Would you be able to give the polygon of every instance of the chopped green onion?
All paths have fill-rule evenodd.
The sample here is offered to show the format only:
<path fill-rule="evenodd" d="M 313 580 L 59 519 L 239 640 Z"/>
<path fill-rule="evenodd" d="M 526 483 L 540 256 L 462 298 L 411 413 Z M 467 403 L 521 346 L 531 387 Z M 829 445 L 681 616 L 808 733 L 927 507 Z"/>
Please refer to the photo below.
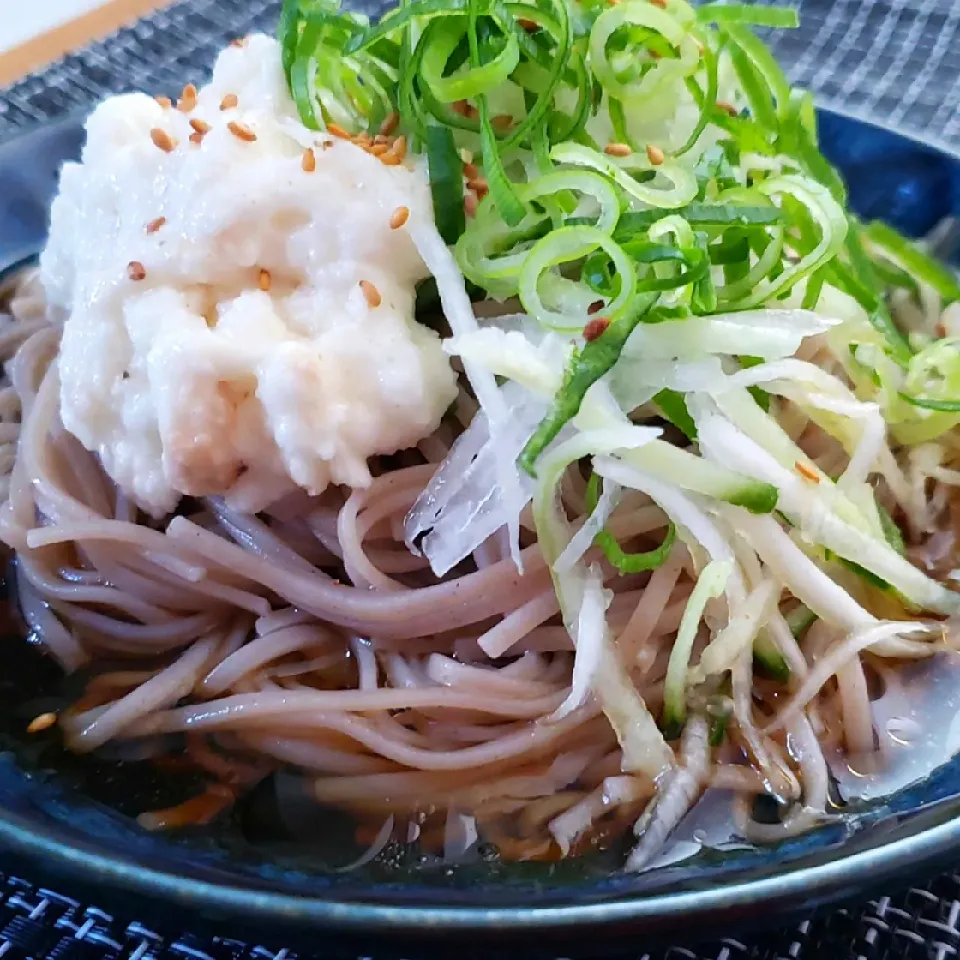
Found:
<path fill-rule="evenodd" d="M 754 386 L 747 389 L 757 404 L 765 413 L 769 412 L 771 400 L 769 393 L 759 387 Z M 742 356 L 740 360 L 742 368 L 748 369 L 763 362 L 761 358 L 746 356 Z"/>
<path fill-rule="evenodd" d="M 799 639 L 804 632 L 818 619 L 816 614 L 803 604 L 797 604 L 784 618 L 788 627 L 794 637 Z"/>
<path fill-rule="evenodd" d="M 710 268 L 710 258 L 707 237 L 705 233 L 697 232 L 694 238 L 695 245 L 700 254 L 699 266 L 700 270 L 700 276 L 692 282 L 691 308 L 696 315 L 708 315 L 714 313 L 717 307 L 717 294 Z"/>
<path fill-rule="evenodd" d="M 828 188 L 838 203 L 846 204 L 846 188 L 841 177 L 819 150 L 816 133 L 816 117 L 812 95 L 808 92 L 790 91 L 788 87 L 786 93 L 787 98 L 781 130 L 782 149 L 789 155 L 797 159 L 805 172 Z"/>
<path fill-rule="evenodd" d="M 626 252 L 605 233 L 596 227 L 579 226 L 558 228 L 541 240 L 530 250 L 520 271 L 519 295 L 525 310 L 547 328 L 570 333 L 578 333 L 589 320 L 586 310 L 587 302 L 579 315 L 571 310 L 557 310 L 546 305 L 541 297 L 540 281 L 547 272 L 560 264 L 580 261 L 599 247 L 606 253 L 616 268 L 619 291 L 613 301 L 605 309 L 605 316 L 614 324 L 634 300 L 637 285 L 635 267 Z M 552 276 L 554 286 L 563 289 L 567 282 L 560 275 Z"/>
<path fill-rule="evenodd" d="M 685 142 L 675 153 L 676 157 L 685 154 L 694 148 L 709 123 L 715 108 L 719 85 L 718 56 L 704 38 L 697 38 L 701 46 L 703 62 L 707 81 L 706 88 L 702 91 L 694 77 L 687 78 L 686 85 L 696 101 L 700 111 L 698 121 Z"/>
<path fill-rule="evenodd" d="M 278 25 L 278 39 L 281 49 L 281 61 L 285 73 L 289 75 L 294 63 L 299 32 L 300 0 L 283 0 Z"/>
<path fill-rule="evenodd" d="M 913 406 L 924 409 L 934 411 L 952 413 L 960 413 L 960 400 L 945 400 L 912 396 L 901 391 L 899 395 L 902 399 Z"/>
<path fill-rule="evenodd" d="M 729 50 L 730 60 L 736 72 L 749 106 L 750 113 L 753 120 L 772 137 L 776 136 L 779 126 L 776 104 L 772 99 L 770 87 L 749 54 L 736 43 L 731 43 Z"/>
<path fill-rule="evenodd" d="M 536 476 L 535 463 L 540 454 L 555 438 L 566 424 L 576 415 L 589 388 L 615 365 L 628 338 L 650 309 L 649 301 L 637 297 L 618 320 L 611 323 L 604 333 L 575 352 L 564 375 L 563 383 L 553 400 L 551 408 L 521 452 L 518 461 L 519 466 L 532 477 Z"/>
<path fill-rule="evenodd" d="M 590 32 L 589 51 L 593 72 L 607 94 L 634 106 L 652 98 L 671 82 L 692 75 L 700 61 L 699 46 L 685 25 L 670 13 L 649 3 L 627 2 L 606 9 L 597 18 Z M 611 42 L 617 35 L 629 35 L 632 27 L 645 28 L 652 35 L 659 35 L 680 56 L 664 57 L 654 61 L 646 60 L 645 66 L 635 78 L 625 78 L 611 58 L 610 52 Z M 640 41 L 634 49 L 637 57 L 653 46 L 648 39 L 644 44 L 642 33 Z"/>
<path fill-rule="evenodd" d="M 783 265 L 778 275 L 755 287 L 752 292 L 736 300 L 736 308 L 743 309 L 759 306 L 773 298 L 786 292 L 802 279 L 835 257 L 843 247 L 847 231 L 847 220 L 843 211 L 826 188 L 812 180 L 792 175 L 784 175 L 759 183 L 756 189 L 768 196 L 788 197 L 802 206 L 820 231 L 820 236 L 814 248 L 796 263 Z M 723 287 L 721 297 L 725 289 L 728 299 L 731 293 Z"/>
<path fill-rule="evenodd" d="M 653 401 L 666 419 L 683 432 L 685 436 L 692 441 L 696 441 L 697 437 L 696 423 L 690 415 L 683 395 L 671 389 L 663 389 L 654 396 Z"/>
<path fill-rule="evenodd" d="M 800 24 L 796 10 L 785 8 L 733 3 L 731 4 L 710 2 L 698 8 L 698 17 L 702 23 L 735 24 L 743 24 L 771 28 L 795 28 Z"/>
<path fill-rule="evenodd" d="M 731 715 L 731 711 L 727 711 L 713 717 L 710 726 L 709 745 L 713 748 L 721 747 L 726 737 L 729 720 Z"/>
<path fill-rule="evenodd" d="M 427 129 L 426 143 L 430 183 L 434 214 L 438 230 L 446 243 L 454 244 L 465 229 L 462 169 L 452 132 L 449 128 L 431 124 Z"/>
<path fill-rule="evenodd" d="M 602 530 L 598 535 L 595 542 L 603 551 L 607 559 L 620 573 L 625 575 L 645 572 L 656 569 L 665 563 L 675 542 L 676 530 L 674 523 L 670 522 L 664 539 L 661 545 L 649 551 L 625 553 L 611 533 Z"/>
<path fill-rule="evenodd" d="M 435 17 L 444 17 L 458 13 L 466 13 L 468 8 L 468 0 L 412 0 L 383 15 L 377 24 L 354 36 L 344 47 L 344 53 L 349 54 L 359 52 L 371 46 L 378 41 L 412 25 L 416 21 L 428 21 Z M 480 15 L 490 13 L 490 4 L 484 3 L 479 6 Z"/>
<path fill-rule="evenodd" d="M 753 662 L 760 673 L 772 680 L 782 683 L 789 682 L 791 674 L 789 666 L 780 651 L 776 646 L 771 638 L 768 630 L 764 629 L 759 632 L 754 642 L 753 653 Z"/>
<path fill-rule="evenodd" d="M 782 114 L 790 101 L 790 85 L 783 71 L 770 51 L 753 33 L 740 24 L 727 23 L 722 26 L 722 31 L 735 49 L 739 51 L 749 60 L 756 77 L 767 89 L 767 95 L 772 98 L 778 112 Z M 775 11 L 777 12 L 790 13 L 795 15 L 795 11 Z M 756 8 L 773 12 L 773 8 Z M 754 120 L 760 120 L 755 115 Z"/>
<path fill-rule="evenodd" d="M 325 124 L 317 100 L 316 84 L 317 68 L 317 62 L 314 57 L 294 59 L 289 71 L 291 92 L 301 120 L 306 127 L 315 130 L 323 129 Z"/>
<path fill-rule="evenodd" d="M 752 206 L 733 203 L 719 204 L 694 202 L 676 209 L 675 213 L 693 227 L 700 226 L 712 226 L 763 227 L 777 225 L 783 223 L 783 215 L 775 205 L 761 206 Z M 615 237 L 619 240 L 645 230 L 663 216 L 662 210 L 653 209 L 641 211 L 630 211 L 621 216 Z"/>
<path fill-rule="evenodd" d="M 855 300 L 865 310 L 870 323 L 883 339 L 886 345 L 888 354 L 893 361 L 902 367 L 907 368 L 914 354 L 907 340 L 896 326 L 885 304 L 870 288 L 843 263 L 835 260 L 826 266 L 827 273 L 832 283 Z"/>
<path fill-rule="evenodd" d="M 635 176 L 631 176 L 629 171 L 639 169 L 642 173 L 652 170 L 649 162 L 634 155 L 618 162 L 613 158 L 583 145 L 567 142 L 554 147 L 550 156 L 554 162 L 586 166 L 606 175 L 632 197 L 646 204 L 664 209 L 675 209 L 686 205 L 696 197 L 697 188 L 696 180 L 686 168 L 675 162 L 665 162 L 656 168 L 657 175 L 671 181 L 671 189 L 648 187 Z"/>
<path fill-rule="evenodd" d="M 573 40 L 569 11 L 566 0 L 555 0 L 554 7 L 557 14 L 557 21 L 555 32 L 557 47 L 552 53 L 547 81 L 539 92 L 535 104 L 523 120 L 507 138 L 504 144 L 504 150 L 523 142 L 540 124 L 544 123 L 551 108 L 555 94 L 568 68 Z M 530 12 L 535 20 L 548 29 L 547 21 L 537 9 L 533 8 Z"/>
<path fill-rule="evenodd" d="M 430 89 L 438 101 L 447 104 L 462 100 L 471 99 L 494 90 L 507 80 L 519 63 L 520 53 L 518 41 L 512 33 L 506 35 L 501 49 L 490 61 L 445 76 L 448 62 L 464 37 L 466 17 L 447 17 L 439 26 L 439 31 L 423 57 L 421 69 L 421 79 Z"/>
<path fill-rule="evenodd" d="M 899 266 L 913 275 L 915 279 L 933 288 L 946 304 L 960 300 L 960 284 L 954 274 L 888 225 L 875 221 L 865 228 L 865 236 L 871 245 L 882 255 L 886 253 L 891 255 Z"/>
<path fill-rule="evenodd" d="M 594 543 L 601 548 L 608 561 L 623 575 L 650 571 L 663 565 L 669 556 L 676 539 L 676 529 L 672 520 L 668 525 L 667 532 L 661 545 L 649 551 L 632 553 L 625 553 L 613 535 L 606 530 L 601 530 L 594 539 Z M 594 473 L 588 481 L 585 499 L 588 514 L 595 510 L 599 498 L 600 486 L 600 476 Z"/>
<path fill-rule="evenodd" d="M 687 673 L 695 639 L 706 606 L 709 601 L 722 595 L 733 569 L 731 562 L 714 560 L 707 564 L 700 574 L 686 605 L 669 658 L 664 686 L 663 728 L 665 737 L 670 740 L 679 735 L 685 723 L 687 712 L 686 693 Z"/>
<path fill-rule="evenodd" d="M 491 197 L 507 225 L 516 226 L 524 217 L 525 209 L 505 171 L 491 120 L 488 99 L 485 92 L 479 92 L 477 96 L 480 124 L 481 143 L 484 167 L 487 177 Z M 477 26 L 480 13 L 481 0 L 468 0 L 468 27 L 467 32 L 470 54 L 469 60 L 473 70 L 479 70 L 482 66 Z"/>
<path fill-rule="evenodd" d="M 901 556 L 906 556 L 906 546 L 902 532 L 887 510 L 882 505 L 877 504 L 877 510 L 885 539 L 890 546 Z"/>

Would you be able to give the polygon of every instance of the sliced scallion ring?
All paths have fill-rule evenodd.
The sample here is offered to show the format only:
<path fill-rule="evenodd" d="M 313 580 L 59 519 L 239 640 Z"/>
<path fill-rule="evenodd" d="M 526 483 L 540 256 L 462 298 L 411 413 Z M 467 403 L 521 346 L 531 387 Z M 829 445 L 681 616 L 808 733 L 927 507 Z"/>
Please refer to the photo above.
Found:
<path fill-rule="evenodd" d="M 544 303 L 540 288 L 545 274 L 561 264 L 579 261 L 598 248 L 602 249 L 614 264 L 619 282 L 619 293 L 604 309 L 604 316 L 612 322 L 618 318 L 632 301 L 636 287 L 636 273 L 633 263 L 621 247 L 613 241 L 607 233 L 595 227 L 581 226 L 559 228 L 538 242 L 527 255 L 520 272 L 519 283 L 519 295 L 525 310 L 543 326 L 561 332 L 575 334 L 581 331 L 590 318 L 571 309 L 562 310 Z"/>

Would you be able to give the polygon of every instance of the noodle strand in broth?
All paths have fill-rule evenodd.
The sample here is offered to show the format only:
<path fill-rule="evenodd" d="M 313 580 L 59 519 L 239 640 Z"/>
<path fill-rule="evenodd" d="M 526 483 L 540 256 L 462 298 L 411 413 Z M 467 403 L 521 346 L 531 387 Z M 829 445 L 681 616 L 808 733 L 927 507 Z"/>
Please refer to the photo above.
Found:
<path fill-rule="evenodd" d="M 281 763 L 304 771 L 317 803 L 343 807 L 369 823 L 385 816 L 421 819 L 454 811 L 475 818 L 481 837 L 497 838 L 515 856 L 552 856 L 625 830 L 656 789 L 648 777 L 622 775 L 620 746 L 592 700 L 558 720 L 553 715 L 568 693 L 573 662 L 569 637 L 555 622 L 559 607 L 536 543 L 524 547 L 522 572 L 496 554 L 439 582 L 402 541 L 402 519 L 435 471 L 435 461 L 382 469 L 368 490 L 294 496 L 259 517 L 237 514 L 218 500 L 190 501 L 160 525 L 146 522 L 60 424 L 57 412 L 56 330 L 45 324 L 35 274 L 26 274 L 14 289 L 0 344 L 7 374 L 0 388 L 0 450 L 9 497 L 2 514 L 3 537 L 17 548 L 18 595 L 28 623 L 67 671 L 104 657 L 146 667 L 98 674 L 83 701 L 59 718 L 70 748 L 84 753 L 116 740 L 186 733 L 204 754 L 203 769 L 230 789 L 181 812 L 162 811 L 142 821 L 152 828 L 217 815 L 237 792 L 235 769 L 243 756 L 246 788 Z M 819 665 L 784 709 L 778 694 L 769 707 L 790 749 L 760 733 L 751 702 L 763 693 L 751 684 L 749 657 L 734 669 L 734 738 L 711 768 L 705 720 L 688 722 L 676 767 L 649 812 L 630 866 L 649 862 L 707 783 L 742 794 L 737 821 L 752 837 L 793 831 L 823 814 L 827 803 L 826 762 L 811 725 L 798 710 L 835 673 L 839 723 L 851 750 L 873 747 L 863 670 L 857 656 L 870 637 L 818 643 L 812 634 L 807 649 Z M 614 593 L 610 616 L 620 655 L 650 709 L 661 704 L 669 650 L 693 584 L 686 547 L 676 544 L 667 562 L 650 573 L 623 574 L 606 567 L 602 578 Z M 622 541 L 652 536 L 668 522 L 660 507 L 642 501 L 614 514 L 610 527 Z M 767 790 L 799 805 L 780 828 L 751 826 L 750 797 Z M 451 437 L 463 427 L 452 418 L 443 425 Z M 737 743 L 760 765 L 757 777 Z M 584 483 L 573 468 L 570 491 Z M 569 501 L 584 509 L 581 493 Z"/>

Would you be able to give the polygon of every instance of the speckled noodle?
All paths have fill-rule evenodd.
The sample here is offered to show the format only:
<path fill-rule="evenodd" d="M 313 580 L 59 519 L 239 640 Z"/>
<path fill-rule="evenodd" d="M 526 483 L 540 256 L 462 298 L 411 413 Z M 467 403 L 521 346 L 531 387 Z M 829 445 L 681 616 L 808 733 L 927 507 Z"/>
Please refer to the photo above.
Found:
<path fill-rule="evenodd" d="M 26 621 L 67 671 L 116 655 L 132 658 L 129 668 L 98 673 L 81 701 L 58 720 L 72 749 L 89 752 L 109 741 L 187 732 L 190 755 L 214 780 L 203 807 L 144 815 L 149 827 L 211 817 L 239 792 L 285 763 L 310 776 L 317 802 L 345 807 L 373 825 L 415 823 L 422 842 L 451 846 L 451 816 L 475 818 L 476 828 L 510 856 L 538 857 L 627 829 L 653 793 L 652 781 L 621 775 L 621 751 L 609 724 L 592 701 L 557 718 L 571 682 L 570 636 L 557 622 L 557 601 L 536 544 L 525 547 L 523 573 L 493 551 L 476 552 L 476 570 L 435 582 L 424 560 L 403 546 L 402 520 L 436 468 L 427 455 L 410 453 L 407 466 L 383 464 L 369 489 L 288 497 L 258 516 L 237 514 L 218 500 L 192 501 L 158 524 L 141 515 L 58 420 L 56 354 L 58 331 L 47 324 L 36 273 L 20 277 L 3 320 L 2 349 L 8 372 L 1 391 L 5 502 L 0 533 L 18 552 L 17 583 Z M 824 815 L 829 780 L 822 750 L 845 739 L 856 749 L 873 749 L 865 667 L 853 645 L 832 650 L 829 669 L 819 669 L 783 708 L 773 692 L 764 713 L 771 731 L 744 733 L 710 756 L 703 722 L 688 723 L 681 752 L 683 776 L 674 779 L 657 805 L 671 810 L 647 830 L 633 857 L 648 860 L 659 851 L 670 829 L 708 783 L 736 791 L 739 829 L 760 839 L 804 828 Z M 634 663 L 633 678 L 650 709 L 658 711 L 672 641 L 693 585 L 689 556 L 679 545 L 666 563 L 650 574 L 624 576 L 606 568 L 605 583 L 615 591 L 609 618 L 625 661 Z M 661 508 L 648 503 L 613 517 L 610 528 L 618 537 L 641 544 L 667 523 Z M 752 823 L 751 798 L 773 785 L 780 796 L 802 802 L 776 828 Z M 460 424 L 452 414 L 426 446 L 434 459 L 443 455 Z M 572 516 L 583 510 L 582 479 L 572 470 L 564 489 Z M 816 660 L 816 644 L 830 644 L 829 630 L 821 630 L 805 654 Z M 838 674 L 836 692 L 816 698 L 826 678 Z M 762 765 L 743 766 L 744 749 Z M 751 693 L 762 700 L 766 689 L 761 680 Z M 804 666 L 806 655 L 795 649 L 791 660 Z"/>
<path fill-rule="evenodd" d="M 426 462 L 383 471 L 368 490 L 292 496 L 258 518 L 232 512 L 220 502 L 196 503 L 159 525 L 146 522 L 73 438 L 64 432 L 57 416 L 56 331 L 43 323 L 43 301 L 33 273 L 21 280 L 4 321 L 3 349 L 10 374 L 3 387 L 4 459 L 9 496 L 3 515 L 3 538 L 18 550 L 18 587 L 25 617 L 67 670 L 116 653 L 137 658 L 128 670 L 98 675 L 84 700 L 59 721 L 72 747 L 89 751 L 110 740 L 177 731 L 203 732 L 229 757 L 259 756 L 241 778 L 245 785 L 283 761 L 316 773 L 316 797 L 374 818 L 391 814 L 413 816 L 429 807 L 459 811 L 495 828 L 521 810 L 532 831 L 520 846 L 531 853 L 550 843 L 547 823 L 602 791 L 604 779 L 620 770 L 616 739 L 594 706 L 583 707 L 554 722 L 546 722 L 567 695 L 571 661 L 569 636 L 551 622 L 558 608 L 536 546 L 527 547 L 523 575 L 508 560 L 486 556 L 476 571 L 435 584 L 423 560 L 403 547 L 401 521 L 435 468 Z M 650 703 L 656 703 L 664 666 L 656 642 L 674 630 L 690 585 L 676 561 L 669 582 L 659 575 L 646 602 L 661 615 L 645 622 L 636 647 L 646 655 Z M 638 583 L 623 582 L 613 621 L 625 627 L 644 591 Z M 488 666 L 478 641 L 516 659 L 495 668 Z M 436 456 L 457 427 L 452 418 L 433 439 Z M 665 521 L 648 509 L 638 526 L 653 531 Z M 650 791 L 635 788 L 628 796 L 634 810 Z M 238 760 L 220 761 L 235 774 Z M 354 585 L 334 579 L 343 570 Z"/>
<path fill-rule="evenodd" d="M 812 101 L 793 91 L 748 25 L 791 26 L 791 10 L 667 0 L 493 5 L 401 7 L 375 25 L 345 10 L 312 17 L 288 0 L 275 39 L 254 35 L 222 52 L 207 87 L 186 86 L 176 104 L 137 94 L 108 99 L 90 115 L 81 163 L 64 166 L 39 273 L 21 273 L 2 297 L 0 343 L 0 538 L 15 550 L 18 596 L 30 630 L 69 672 L 83 670 L 84 692 L 62 714 L 35 716 L 29 730 L 59 728 L 70 748 L 166 761 L 176 749 L 207 786 L 188 802 L 140 816 L 148 829 L 209 822 L 267 777 L 284 817 L 291 780 L 310 801 L 352 813 L 367 863 L 392 839 L 456 860 L 482 838 L 508 859 L 552 859 L 615 843 L 630 871 L 685 854 L 664 848 L 693 807 L 686 829 L 723 803 L 708 840 L 778 840 L 829 819 L 841 800 L 898 789 L 951 754 L 945 737 L 905 761 L 903 721 L 957 646 L 960 283 L 925 252 L 880 223 L 864 227 L 846 210 L 845 186 L 818 149 Z"/>

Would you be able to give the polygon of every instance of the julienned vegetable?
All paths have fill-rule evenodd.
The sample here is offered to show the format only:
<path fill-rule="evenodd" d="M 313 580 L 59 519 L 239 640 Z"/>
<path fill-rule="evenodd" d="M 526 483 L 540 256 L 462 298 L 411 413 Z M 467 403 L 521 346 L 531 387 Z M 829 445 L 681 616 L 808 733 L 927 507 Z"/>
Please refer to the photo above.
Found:
<path fill-rule="evenodd" d="M 957 299 L 958 281 L 885 226 L 873 224 L 863 234 L 877 260 L 874 269 L 837 203 L 845 199 L 842 183 L 817 148 L 814 112 L 809 97 L 793 92 L 779 67 L 747 25 L 790 27 L 797 23 L 793 11 L 738 4 L 706 4 L 697 10 L 682 0 L 632 0 L 611 7 L 602 2 L 503 3 L 492 0 L 411 0 L 372 25 L 332 3 L 286 0 L 279 29 L 284 61 L 302 120 L 319 129 L 332 122 L 372 133 L 395 111 L 427 155 L 441 235 L 457 245 L 458 261 L 467 278 L 500 299 L 520 294 L 528 313 L 554 330 L 582 331 L 597 302 L 608 320 L 608 346 L 578 353 L 571 362 L 567 386 L 521 459 L 526 470 L 580 402 L 583 387 L 610 368 L 633 326 L 672 316 L 711 313 L 716 302 L 735 307 L 757 306 L 805 284 L 804 305 L 816 307 L 825 283 L 857 300 L 880 335 L 874 345 L 901 367 L 909 366 L 912 350 L 890 319 L 877 279 L 891 262 L 948 300 Z M 935 412 L 954 412 L 949 399 L 883 385 L 884 401 Z M 651 253 L 650 234 L 668 210 L 685 227 L 668 231 L 673 252 Z M 459 210 L 464 178 L 473 218 L 467 224 Z M 458 185 L 454 157 L 471 154 Z M 564 229 L 589 225 L 598 233 L 561 235 Z M 589 180 L 564 179 L 563 171 L 591 171 Z M 665 119 L 657 126 L 639 120 L 650 112 Z"/>
<path fill-rule="evenodd" d="M 675 785 L 694 747 L 707 749 L 703 712 L 715 716 L 714 747 L 730 726 L 781 800 L 791 788 L 753 714 L 750 686 L 753 666 L 776 683 L 803 682 L 809 667 L 797 639 L 812 626 L 871 641 L 876 656 L 918 655 L 917 612 L 960 613 L 960 595 L 908 562 L 901 531 L 934 529 L 925 484 L 960 482 L 944 439 L 960 422 L 960 325 L 945 308 L 960 298 L 954 275 L 885 225 L 860 225 L 846 210 L 846 186 L 819 149 L 812 97 L 795 90 L 751 26 L 794 27 L 793 12 L 743 4 L 690 5 L 686 0 L 407 0 L 375 25 L 321 2 L 288 0 L 280 23 L 285 65 L 303 122 L 319 129 L 336 122 L 373 137 L 394 115 L 428 170 L 438 230 L 455 255 L 424 245 L 454 335 L 445 348 L 460 360 L 481 409 L 406 518 L 406 539 L 441 575 L 504 532 L 516 558 L 528 504 L 576 657 L 571 690 L 557 718 L 596 697 L 623 749 L 624 769 Z M 699 574 L 670 653 L 658 729 L 607 623 L 610 577 L 632 584 L 665 579 L 683 558 Z M 660 524 L 632 530 L 630 518 L 652 500 L 661 513 Z M 564 509 L 576 495 L 587 511 L 578 527 Z M 465 303 L 464 280 L 483 309 L 479 325 Z M 665 744 L 688 724 L 679 758 Z"/>

